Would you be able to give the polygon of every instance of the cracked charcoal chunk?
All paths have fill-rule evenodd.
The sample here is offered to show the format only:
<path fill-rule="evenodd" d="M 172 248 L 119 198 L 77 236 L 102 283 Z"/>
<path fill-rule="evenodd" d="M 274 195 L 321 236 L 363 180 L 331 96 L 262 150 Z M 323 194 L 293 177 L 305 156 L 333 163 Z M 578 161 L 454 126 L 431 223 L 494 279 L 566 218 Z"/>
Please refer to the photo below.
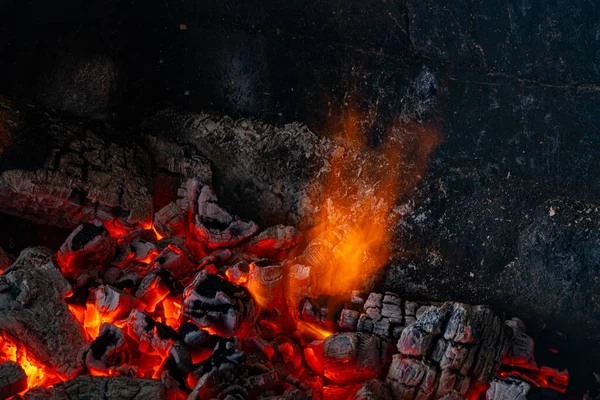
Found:
<path fill-rule="evenodd" d="M 472 306 L 459 303 L 447 303 L 440 307 L 428 307 L 417 320 L 402 331 L 398 344 L 400 354 L 394 357 L 387 380 L 397 398 L 411 400 L 417 398 L 431 399 L 449 394 L 455 394 L 462 397 L 467 396 L 471 383 L 477 382 L 488 383 L 494 376 L 507 349 L 510 338 L 510 331 L 500 318 L 486 306 Z"/>
<path fill-rule="evenodd" d="M 216 344 L 210 357 L 204 361 L 191 373 L 199 379 L 188 399 L 202 399 L 218 397 L 219 393 L 224 394 L 231 388 L 238 392 L 238 386 L 236 382 L 243 375 L 242 372 L 244 368 L 245 354 L 237 349 L 238 341 L 237 336 L 229 339 L 222 339 Z M 247 398 L 246 392 L 243 398 Z M 240 387 L 243 393 L 245 391 Z"/>
<path fill-rule="evenodd" d="M 45 274 L 53 283 L 62 298 L 68 297 L 72 292 L 72 285 L 65 279 L 60 270 L 56 259 L 53 253 L 50 249 L 43 247 L 30 247 L 23 250 L 11 266 L 4 271 L 6 273 L 13 271 L 25 269 L 37 268 Z"/>
<path fill-rule="evenodd" d="M 67 400 L 76 399 L 99 400 L 167 400 L 164 386 L 160 381 L 149 379 L 122 377 L 103 377 L 81 376 L 71 380 L 57 384 L 48 389 L 42 388 L 37 388 L 25 394 L 25 399 L 30 400 Z"/>
<path fill-rule="evenodd" d="M 491 383 L 486 393 L 486 400 L 526 400 L 531 387 L 527 382 L 515 380 L 504 380 L 494 379 Z"/>
<path fill-rule="evenodd" d="M 373 334 L 358 332 L 351 332 L 347 333 L 336 333 L 324 339 L 323 360 L 324 376 L 336 384 L 343 385 L 380 377 L 390 359 L 392 348 L 385 339 Z"/>
<path fill-rule="evenodd" d="M 193 282 L 185 289 L 182 307 L 182 317 L 192 321 L 201 327 L 213 329 L 218 335 L 230 337 L 240 330 L 251 329 L 256 315 L 253 301 L 246 289 L 205 271 L 201 271 L 196 276 Z"/>
<path fill-rule="evenodd" d="M 69 228 L 94 219 L 117 219 L 125 225 L 145 223 L 151 220 L 152 206 L 149 156 L 134 142 L 123 142 L 125 135 L 115 135 L 107 125 L 101 124 L 88 125 L 67 115 L 38 109 L 20 101 L 0 97 L 0 124 L 7 129 L 7 134 L 11 141 L 11 146 L 3 149 L 0 159 L 0 211 L 38 223 Z M 119 143 L 106 138 L 118 138 Z M 21 154 L 31 155 L 22 159 Z"/>
<path fill-rule="evenodd" d="M 207 243 L 209 248 L 230 247 L 235 245 L 243 241 L 256 233 L 259 227 L 251 221 L 244 221 L 231 215 L 217 204 L 217 199 L 212 189 L 208 186 L 204 186 L 201 190 L 197 202 L 197 213 L 194 220 L 194 232 L 198 239 Z"/>
<path fill-rule="evenodd" d="M 0 364 L 0 398 L 5 399 L 25 390 L 27 387 L 27 377 L 24 370 L 16 363 L 11 361 L 6 361 Z"/>
<path fill-rule="evenodd" d="M 41 269 L 21 269 L 0 275 L 0 328 L 6 334 L 23 345 L 38 359 L 57 371 L 59 375 L 67 379 L 72 378 L 83 370 L 83 358 L 87 345 L 83 329 L 69 309 L 50 278 Z"/>
<path fill-rule="evenodd" d="M 375 379 L 363 383 L 360 388 L 356 393 L 353 398 L 353 400 L 393 400 L 389 386 L 380 380 Z"/>
<path fill-rule="evenodd" d="M 255 237 L 251 239 L 245 247 L 250 254 L 254 254 L 259 257 L 273 257 L 280 252 L 291 248 L 300 242 L 302 236 L 300 231 L 296 228 L 292 226 L 276 225 L 263 231 Z"/>
<path fill-rule="evenodd" d="M 84 223 L 78 226 L 67 238 L 60 248 L 57 254 L 57 258 L 61 267 L 61 271 L 66 275 L 77 275 L 84 270 L 95 265 L 100 264 L 112 257 L 114 253 L 110 238 L 109 233 L 100 221 L 97 220 L 92 223 Z"/>
<path fill-rule="evenodd" d="M 121 329 L 111 324 L 104 323 L 100 328 L 99 335 L 92 343 L 89 350 L 86 354 L 85 363 L 88 368 L 103 371 L 107 371 L 109 368 L 127 361 L 127 353 L 128 349 L 125 337 Z"/>

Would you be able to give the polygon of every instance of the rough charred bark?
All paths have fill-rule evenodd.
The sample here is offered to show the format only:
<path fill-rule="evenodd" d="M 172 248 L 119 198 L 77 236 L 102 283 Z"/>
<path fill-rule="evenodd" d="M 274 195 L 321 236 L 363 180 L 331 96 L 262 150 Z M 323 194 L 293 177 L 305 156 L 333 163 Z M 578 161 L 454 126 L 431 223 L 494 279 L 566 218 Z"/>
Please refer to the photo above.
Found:
<path fill-rule="evenodd" d="M 92 125 L 64 115 L 40 110 L 25 103 L 0 97 L 0 211 L 40 223 L 71 228 L 95 218 L 117 220 L 129 225 L 151 221 L 152 207 L 149 157 L 137 144 L 125 141 L 106 125 Z"/>
<path fill-rule="evenodd" d="M 20 268 L 0 275 L 0 330 L 24 346 L 38 359 L 54 369 L 62 376 L 66 378 L 71 378 L 78 374 L 83 368 L 82 360 L 84 352 L 87 346 L 83 329 L 68 308 L 54 282 L 53 274 L 41 268 Z"/>
<path fill-rule="evenodd" d="M 25 399 L 30 400 L 74 400 L 78 399 L 97 400 L 141 400 L 152 399 L 161 400 L 166 399 L 165 390 L 160 381 L 145 379 L 137 379 L 126 377 L 101 377 L 81 376 L 69 381 L 55 385 L 53 388 L 47 389 L 40 388 L 26 393 Z"/>

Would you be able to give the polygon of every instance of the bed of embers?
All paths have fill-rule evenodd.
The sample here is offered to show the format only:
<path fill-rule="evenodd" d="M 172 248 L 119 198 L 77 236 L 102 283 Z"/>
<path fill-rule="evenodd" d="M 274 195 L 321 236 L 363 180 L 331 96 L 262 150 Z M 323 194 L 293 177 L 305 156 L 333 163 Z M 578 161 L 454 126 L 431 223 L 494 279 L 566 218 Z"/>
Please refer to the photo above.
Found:
<path fill-rule="evenodd" d="M 506 320 L 487 307 L 459 303 L 425 304 L 404 299 L 398 293 L 363 292 L 370 287 L 344 288 L 345 277 L 333 275 L 338 295 L 326 295 L 319 289 L 337 263 L 344 262 L 344 230 L 326 230 L 307 243 L 302 243 L 300 232 L 295 227 L 276 226 L 260 231 L 255 223 L 237 218 L 219 206 L 211 188 L 191 179 L 177 201 L 161 209 L 147 226 L 127 226 L 115 219 L 97 220 L 78 226 L 57 252 L 40 246 L 26 249 L 13 261 L 4 260 L 0 277 L 0 398 L 53 399 L 95 398 L 124 399 L 291 399 L 524 399 L 532 386 L 548 387 L 564 393 L 569 373 L 537 365 L 533 357 L 534 344 L 519 318 Z"/>

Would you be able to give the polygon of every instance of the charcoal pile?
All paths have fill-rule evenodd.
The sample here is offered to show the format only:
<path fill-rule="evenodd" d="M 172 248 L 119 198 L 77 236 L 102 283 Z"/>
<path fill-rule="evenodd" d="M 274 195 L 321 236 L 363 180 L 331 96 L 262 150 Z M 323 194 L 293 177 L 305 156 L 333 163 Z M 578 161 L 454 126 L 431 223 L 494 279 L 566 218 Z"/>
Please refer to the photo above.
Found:
<path fill-rule="evenodd" d="M 194 179 L 185 179 L 178 199 L 157 211 L 152 226 L 129 227 L 96 219 L 79 225 L 56 252 L 42 247 L 27 248 L 13 262 L 7 255 L 0 281 L 0 394 L 4 399 L 18 394 L 26 399 L 100 398 L 107 399 L 380 399 L 468 399 L 485 394 L 490 399 L 521 399 L 543 378 L 552 380 L 554 389 L 565 390 L 567 374 L 536 365 L 533 355 L 533 344 L 520 320 L 505 321 L 487 307 L 455 303 L 425 304 L 403 299 L 396 293 L 363 293 L 359 287 L 345 295 L 328 296 L 318 292 L 319 269 L 307 264 L 302 252 L 292 252 L 301 241 L 301 233 L 293 227 L 275 226 L 262 230 L 254 223 L 240 218 L 223 209 L 211 188 Z"/>

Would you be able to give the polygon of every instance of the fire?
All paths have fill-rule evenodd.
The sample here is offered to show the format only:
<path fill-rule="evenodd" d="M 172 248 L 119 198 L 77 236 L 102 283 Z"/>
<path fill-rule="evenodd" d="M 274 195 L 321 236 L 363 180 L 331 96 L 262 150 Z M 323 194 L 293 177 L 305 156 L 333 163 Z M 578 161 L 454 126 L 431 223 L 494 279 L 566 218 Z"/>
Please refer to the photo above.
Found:
<path fill-rule="evenodd" d="M 310 337 L 316 340 L 323 340 L 328 337 L 335 333 L 333 330 L 328 329 L 323 326 L 317 324 L 311 323 L 304 321 L 299 321 L 297 324 L 297 332 L 304 336 Z"/>
<path fill-rule="evenodd" d="M 49 386 L 62 381 L 55 372 L 36 359 L 32 355 L 28 354 L 25 347 L 14 342 L 9 338 L 0 335 L 0 361 L 13 361 L 19 364 L 23 369 L 27 376 L 27 388 L 24 393 L 34 387 L 41 386 Z"/>
<path fill-rule="evenodd" d="M 311 242 L 303 254 L 308 264 L 315 269 L 317 287 L 315 293 L 332 295 L 347 294 L 352 290 L 363 287 L 367 278 L 373 276 L 388 260 L 390 253 L 390 231 L 396 219 L 392 211 L 398 196 L 417 184 L 426 168 L 428 157 L 439 142 L 439 136 L 435 130 L 421 125 L 394 123 L 389 131 L 387 140 L 376 148 L 370 147 L 358 125 L 369 118 L 350 106 L 343 123 L 335 136 L 336 149 L 330 160 L 330 166 L 320 198 L 311 199 L 311 203 L 319 204 L 320 221 L 324 221 L 306 235 Z"/>

